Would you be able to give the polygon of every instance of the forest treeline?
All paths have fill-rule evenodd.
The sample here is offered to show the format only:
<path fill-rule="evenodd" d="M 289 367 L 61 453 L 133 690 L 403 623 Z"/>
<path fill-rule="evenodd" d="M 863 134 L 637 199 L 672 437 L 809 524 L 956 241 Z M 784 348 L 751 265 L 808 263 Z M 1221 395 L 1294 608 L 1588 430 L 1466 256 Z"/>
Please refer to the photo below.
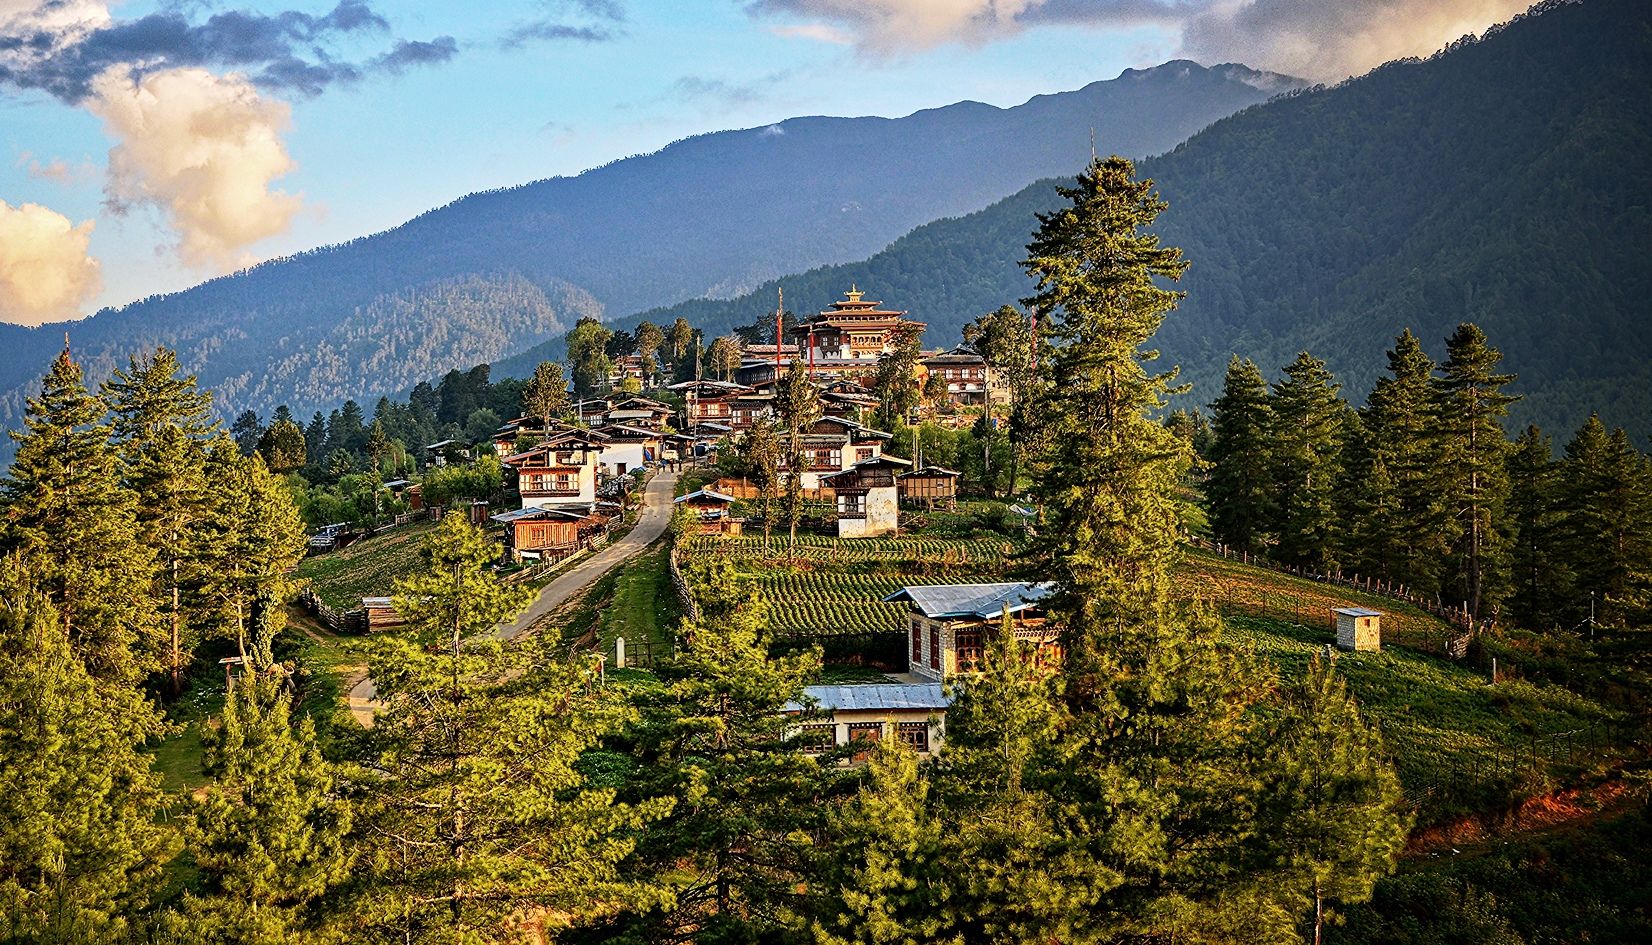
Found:
<path fill-rule="evenodd" d="M 1515 375 L 1502 372 L 1502 356 L 1477 325 L 1465 322 L 1445 340 L 1446 359 L 1436 365 L 1410 330 L 1400 334 L 1387 354 L 1389 368 L 1357 409 L 1348 403 L 1325 363 L 1304 351 L 1270 384 L 1253 361 L 1233 358 L 1208 424 L 1183 413 L 1171 421 L 1201 446 L 1206 466 L 1200 474 L 1213 537 L 1236 550 L 1324 573 L 1377 579 L 1468 612 L 1472 619 L 1546 629 L 1579 627 L 1590 621 L 1618 626 L 1644 623 L 1652 599 L 1652 464 L 1622 428 L 1612 430 L 1592 414 L 1556 454 L 1551 436 L 1530 424 L 1511 441 L 1503 430 Z"/>

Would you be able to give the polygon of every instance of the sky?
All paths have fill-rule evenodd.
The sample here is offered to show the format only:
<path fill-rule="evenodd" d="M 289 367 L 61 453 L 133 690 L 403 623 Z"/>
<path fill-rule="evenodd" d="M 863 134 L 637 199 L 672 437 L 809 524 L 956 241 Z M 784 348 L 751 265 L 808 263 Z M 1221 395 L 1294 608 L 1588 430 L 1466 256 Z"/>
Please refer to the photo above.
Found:
<path fill-rule="evenodd" d="M 967 99 L 1005 106 L 1176 58 L 1246 65 L 1333 82 L 1399 56 L 1420 55 L 1521 12 L 1526 0 L 520 0 L 458 3 L 374 0 L 268 3 L 201 0 L 0 0 L 0 320 L 32 325 L 69 320 L 276 257 L 377 232 L 472 192 L 580 171 L 703 132 L 757 126 L 800 115 L 902 115 Z"/>

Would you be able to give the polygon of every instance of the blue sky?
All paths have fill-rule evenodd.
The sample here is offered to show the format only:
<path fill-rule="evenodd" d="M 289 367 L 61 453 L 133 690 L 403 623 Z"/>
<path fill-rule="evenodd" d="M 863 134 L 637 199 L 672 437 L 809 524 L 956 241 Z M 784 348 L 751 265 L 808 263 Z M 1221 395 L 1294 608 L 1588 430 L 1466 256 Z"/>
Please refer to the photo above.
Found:
<path fill-rule="evenodd" d="M 335 2 L 237 5 L 76 0 L 0 0 L 0 34 L 56 29 L 61 6 L 86 17 L 92 31 L 63 33 L 63 59 L 96 30 L 164 13 L 193 26 L 227 11 L 304 14 L 316 21 L 297 53 L 311 63 L 358 63 L 359 76 L 306 89 L 268 78 L 259 58 L 178 63 L 200 69 L 192 81 L 143 86 L 145 72 L 173 68 L 170 59 L 139 64 L 126 90 L 66 88 L 41 59 L 0 69 L 0 202 L 46 208 L 31 220 L 0 221 L 0 320 L 47 321 L 189 285 L 239 264 L 376 232 L 469 192 L 572 173 L 700 132 L 761 125 L 796 115 L 898 115 L 967 98 L 1006 106 L 1182 55 L 1334 78 L 1389 57 L 1393 21 L 1365 56 L 1324 64 L 1272 39 L 1291 22 L 1192 19 L 1199 3 L 1155 0 L 895 0 L 553 0 L 509 3 Z M 236 113 L 244 138 L 218 152 L 218 177 L 203 184 L 187 169 L 189 142 L 164 139 L 162 106 L 144 98 L 144 91 L 203 102 L 183 114 L 181 129 L 200 117 Z M 6 311 L 7 256 L 13 275 L 79 264 L 79 297 L 31 316 Z M 1455 16 L 1410 40 L 1416 53 L 1507 16 L 1511 0 L 1457 0 Z M 394 70 L 382 58 L 403 41 L 436 44 L 428 62 Z M 1284 0 L 1246 0 L 1254 15 L 1296 16 Z M 331 10 L 373 21 L 340 29 L 320 22 Z M 1343 10 L 1416 4 L 1423 0 L 1351 0 Z M 509 39 L 534 23 L 564 38 Z M 1349 29 L 1320 19 L 1296 30 Z M 77 244 L 63 227 L 93 225 Z M 53 230 L 50 214 L 68 219 Z"/>

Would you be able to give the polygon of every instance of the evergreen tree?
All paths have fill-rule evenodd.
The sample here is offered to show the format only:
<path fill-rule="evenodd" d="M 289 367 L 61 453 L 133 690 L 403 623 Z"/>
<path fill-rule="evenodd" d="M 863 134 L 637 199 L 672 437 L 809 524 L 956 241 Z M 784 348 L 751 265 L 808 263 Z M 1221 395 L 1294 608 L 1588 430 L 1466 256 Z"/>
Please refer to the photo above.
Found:
<path fill-rule="evenodd" d="M 1267 741 L 1279 771 L 1269 781 L 1265 803 L 1274 807 L 1278 825 L 1265 840 L 1277 853 L 1277 866 L 1266 873 L 1277 895 L 1302 895 L 1311 906 L 1314 944 L 1321 943 L 1323 926 L 1335 916 L 1327 910 L 1329 902 L 1357 903 L 1367 901 L 1377 880 L 1392 872 L 1409 830 L 1409 819 L 1399 813 L 1402 798 L 1400 781 L 1386 760 L 1376 728 L 1364 720 L 1335 669 L 1335 657 L 1322 659 L 1316 654 L 1311 660 L 1307 677 L 1287 693 L 1287 704 Z"/>
<path fill-rule="evenodd" d="M 742 355 L 740 340 L 733 336 L 720 336 L 712 342 L 710 353 L 711 366 L 721 379 L 726 382 L 731 380 L 734 373 L 740 366 Z"/>
<path fill-rule="evenodd" d="M 348 806 L 335 790 L 330 764 L 321 756 L 312 720 L 305 716 L 295 725 L 291 717 L 291 696 L 283 687 L 283 671 L 279 666 L 253 665 L 239 679 L 228 695 L 217 729 L 207 732 L 205 771 L 213 780 L 195 804 L 195 819 L 189 831 L 190 846 L 202 878 L 199 889 L 186 900 L 180 922 L 192 941 L 218 943 L 298 943 L 308 940 L 301 933 L 305 908 L 349 875 L 352 863 L 344 842 L 350 823 Z"/>
<path fill-rule="evenodd" d="M 1116 881 L 1115 876 L 1091 872 L 1094 864 L 1069 852 L 1077 839 L 1068 835 L 1061 811 L 1062 785 L 1057 775 L 1061 763 L 1062 683 L 1053 666 L 1042 665 L 1016 637 L 1007 614 L 996 632 L 987 635 L 979 674 L 956 685 L 947 716 L 946 740 L 933 768 L 933 804 L 939 824 L 939 849 L 933 856 L 938 872 L 935 910 L 943 921 L 938 940 L 954 937 L 970 942 L 1083 941 L 1077 930 L 1087 924 L 1086 912 Z"/>
<path fill-rule="evenodd" d="M 1359 510 L 1350 523 L 1357 536 L 1348 549 L 1351 565 L 1366 573 L 1404 584 L 1423 593 L 1433 593 L 1439 587 L 1439 562 L 1444 558 L 1445 510 L 1437 483 L 1438 440 L 1433 431 L 1437 410 L 1433 363 L 1411 331 L 1405 330 L 1388 353 L 1389 373 L 1377 381 L 1360 418 L 1364 427 L 1362 467 L 1346 469 L 1351 483 L 1348 492 Z"/>
<path fill-rule="evenodd" d="M 675 798 L 670 814 L 646 828 L 628 869 L 666 887 L 662 907 L 622 922 L 623 939 L 641 941 L 760 941 L 803 911 L 806 889 L 813 878 L 814 836 L 823 826 L 824 775 L 817 760 L 800 750 L 796 728 L 808 719 L 787 713 L 803 700 L 803 686 L 820 669 L 819 651 L 771 658 L 764 606 L 749 581 L 740 577 L 726 561 L 712 561 L 695 577 L 694 586 L 714 589 L 700 600 L 700 620 L 683 625 L 679 652 L 656 670 L 666 689 L 641 695 L 641 720 L 634 734 L 640 763 L 638 798 Z"/>
<path fill-rule="evenodd" d="M 694 333 L 693 328 L 686 319 L 679 317 L 674 322 L 670 331 L 669 340 L 674 364 L 680 362 L 688 352 L 693 341 Z"/>
<path fill-rule="evenodd" d="M 235 641 L 242 655 L 261 665 L 271 662 L 270 649 L 284 619 L 284 607 L 294 590 L 290 573 L 308 549 L 303 522 L 283 480 L 268 471 L 260 457 L 242 458 L 229 441 L 220 439 L 210 443 L 206 467 L 208 479 L 214 483 L 216 506 L 202 537 L 204 566 L 198 579 L 202 596 L 212 608 L 212 625 L 218 635 Z"/>
<path fill-rule="evenodd" d="M 175 834 L 160 818 L 164 797 L 143 742 L 161 736 L 166 729 L 158 714 L 129 683 L 95 678 L 76 657 L 49 597 L 33 584 L 31 564 L 10 556 L 0 561 L 0 757 L 6 760 L 0 768 L 0 941 L 71 944 L 123 940 L 135 921 L 146 915 L 177 847 Z"/>
<path fill-rule="evenodd" d="M 644 377 L 645 381 L 653 377 L 657 368 L 659 354 L 666 341 L 665 332 L 658 326 L 644 320 L 635 330 L 636 344 L 636 353 L 641 357 L 644 364 Z M 673 347 L 673 365 L 682 360 L 682 355 Z"/>
<path fill-rule="evenodd" d="M 1529 627 L 1553 626 L 1563 608 L 1562 595 L 1575 584 L 1564 556 L 1560 468 L 1553 460 L 1549 439 L 1534 425 L 1530 425 L 1518 437 L 1509 458 L 1510 495 L 1508 513 L 1514 531 L 1511 549 L 1512 596 L 1510 605 L 1517 619 Z"/>
<path fill-rule="evenodd" d="M 1337 394 L 1340 388 L 1322 361 L 1303 351 L 1284 371 L 1285 379 L 1274 385 L 1272 439 L 1277 531 L 1277 556 L 1284 562 L 1329 572 L 1337 569 L 1337 491 L 1342 475 L 1341 456 L 1347 409 Z"/>
<path fill-rule="evenodd" d="M 635 807 L 615 803 L 613 791 L 591 788 L 580 770 L 579 759 L 620 721 L 617 707 L 594 684 L 593 672 L 505 642 L 493 632 L 527 604 L 528 589 L 505 584 L 490 572 L 498 548 L 461 516 L 450 515 L 425 542 L 425 569 L 396 582 L 395 608 L 409 621 L 407 633 L 373 641 L 369 662 L 384 709 L 371 733 L 377 758 L 355 775 L 361 796 L 354 839 L 361 861 L 341 896 L 338 924 L 349 941 L 460 942 L 501 940 L 535 926 L 545 930 L 639 902 L 640 890 L 616 878 L 614 864 L 633 849 L 629 833 L 670 805 L 662 801 Z"/>
<path fill-rule="evenodd" d="M 1645 458 L 1635 451 L 1621 429 L 1609 434 L 1597 415 L 1592 415 L 1567 446 L 1560 471 L 1561 557 L 1572 573 L 1573 584 L 1565 590 L 1562 606 L 1568 622 L 1580 622 L 1591 616 L 1591 602 L 1595 619 L 1614 625 L 1645 610 L 1647 591 L 1652 588 L 1652 476 Z"/>
<path fill-rule="evenodd" d="M 1041 343 L 1034 318 L 1014 306 L 1004 305 L 966 325 L 963 330 L 964 339 L 987 363 L 989 371 L 1008 389 L 1010 400 L 1009 421 L 1010 455 L 1008 492 L 1013 495 L 1017 492 L 1021 461 L 1030 442 L 1029 435 L 1036 426 L 1028 415 L 1028 411 L 1037 398 L 1040 379 L 1038 367 Z M 989 398 L 988 416 L 993 413 Z"/>
<path fill-rule="evenodd" d="M 327 439 L 327 420 L 319 410 L 313 414 L 311 421 L 305 428 L 305 454 L 307 463 L 318 463 L 324 458 Z"/>
<path fill-rule="evenodd" d="M 0 551 L 20 553 L 55 609 L 73 649 L 96 679 L 133 684 L 156 665 L 159 650 L 150 585 L 154 570 L 153 550 L 139 538 L 135 494 L 121 486 L 103 402 L 85 390 L 81 370 L 66 349 L 54 361 L 38 398 L 28 399 L 24 432 L 11 432 L 19 447 L 7 479 L 0 485 L 8 515 L 0 539 Z"/>
<path fill-rule="evenodd" d="M 561 415 L 567 410 L 568 404 L 567 382 L 560 364 L 546 361 L 539 364 L 524 391 L 523 406 L 527 414 L 539 419 L 545 432 L 550 432 L 552 419 Z"/>
<path fill-rule="evenodd" d="M 236 417 L 229 431 L 244 455 L 249 455 L 256 448 L 265 429 L 259 416 L 255 411 L 249 409 L 242 412 Z"/>
<path fill-rule="evenodd" d="M 893 738 L 881 738 L 862 772 L 862 783 L 856 794 L 828 812 L 825 834 L 831 840 L 822 853 L 823 868 L 818 882 L 817 913 L 810 922 L 815 945 L 928 945 L 939 940 L 943 920 L 937 905 L 938 889 L 946 870 L 939 858 L 940 831 L 930 814 L 928 784 L 921 774 L 917 754 Z"/>
<path fill-rule="evenodd" d="M 1211 532 L 1218 541 L 1251 554 L 1261 553 L 1267 544 L 1273 513 L 1274 483 L 1270 466 L 1272 413 L 1266 381 L 1253 361 L 1231 358 L 1221 396 L 1212 403 L 1212 438 L 1208 459 L 1210 467 L 1205 486 Z"/>
<path fill-rule="evenodd" d="M 874 381 L 874 390 L 879 400 L 878 417 L 879 423 L 889 429 L 906 422 L 913 409 L 919 405 L 920 390 L 917 372 L 920 353 L 920 340 L 917 331 L 903 331 L 892 342 L 891 350 L 879 359 Z"/>
<path fill-rule="evenodd" d="M 591 398 L 606 390 L 611 366 L 605 347 L 613 334 L 595 318 L 585 317 L 580 319 L 566 337 L 567 355 L 576 392 L 581 398 Z"/>
<path fill-rule="evenodd" d="M 796 529 L 802 515 L 803 501 L 802 473 L 808 468 L 809 461 L 803 449 L 803 438 L 823 414 L 819 392 L 810 379 L 802 359 L 793 360 L 779 388 L 775 406 L 778 421 L 786 431 L 788 443 L 786 457 L 787 474 L 784 508 L 789 530 L 788 555 L 795 551 Z"/>
<path fill-rule="evenodd" d="M 289 420 L 272 424 L 259 440 L 256 450 L 271 470 L 278 473 L 286 473 L 302 468 L 307 461 L 307 446 L 305 432 L 295 423 Z"/>
<path fill-rule="evenodd" d="M 1179 276 L 1187 264 L 1147 230 L 1165 205 L 1125 158 L 1094 161 L 1073 187 L 1060 188 L 1070 206 L 1042 216 L 1024 265 L 1037 281 L 1036 310 L 1054 318 L 1049 386 L 1037 406 L 1047 443 L 1032 465 L 1045 520 L 1035 540 L 1033 562 L 1060 587 L 1046 608 L 1062 632 L 1066 710 L 1059 777 L 1061 880 L 1039 896 L 1065 895 L 1068 902 L 1042 911 L 1067 925 L 1025 937 L 1075 942 L 1110 941 L 1120 936 L 1194 936 L 1232 917 L 1235 906 L 1226 896 L 1231 864 L 1251 832 L 1254 721 L 1243 711 L 1260 697 L 1259 673 L 1244 655 L 1221 649 L 1219 620 L 1205 610 L 1184 611 L 1171 600 L 1170 576 L 1179 530 L 1178 488 L 1190 460 L 1186 448 L 1156 419 L 1172 377 L 1146 371 L 1155 353 L 1143 348 L 1179 297 L 1155 281 Z"/>
<path fill-rule="evenodd" d="M 163 659 L 170 676 L 174 696 L 181 692 L 183 671 L 189 656 L 189 642 L 205 619 L 195 608 L 186 613 L 187 585 L 199 552 L 197 534 L 212 510 L 205 470 L 205 441 L 217 428 L 210 415 L 211 395 L 198 389 L 194 377 L 179 377 L 176 356 L 164 347 L 142 360 L 133 356 L 126 370 L 117 370 L 105 386 L 104 394 L 114 415 L 113 434 L 129 488 L 136 493 L 137 538 L 154 553 L 153 596 L 168 625 Z"/>
<path fill-rule="evenodd" d="M 1485 609 L 1495 609 L 1508 589 L 1507 531 L 1504 510 L 1509 491 L 1507 460 L 1509 444 L 1501 424 L 1509 405 L 1520 398 L 1502 392 L 1515 375 L 1494 373 L 1502 357 L 1477 326 L 1465 322 L 1447 340 L 1447 358 L 1436 383 L 1439 413 L 1436 427 L 1441 445 L 1437 473 L 1440 491 L 1444 498 L 1449 548 L 1445 587 L 1464 603 L 1471 618 L 1477 621 Z"/>

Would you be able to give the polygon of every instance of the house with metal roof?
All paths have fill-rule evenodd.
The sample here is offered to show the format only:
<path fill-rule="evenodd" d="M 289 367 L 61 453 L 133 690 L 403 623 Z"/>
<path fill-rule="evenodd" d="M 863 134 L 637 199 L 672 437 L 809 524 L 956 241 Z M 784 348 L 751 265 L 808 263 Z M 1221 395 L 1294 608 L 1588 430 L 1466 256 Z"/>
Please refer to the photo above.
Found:
<path fill-rule="evenodd" d="M 848 469 L 819 476 L 818 484 L 833 491 L 836 508 L 838 536 L 846 538 L 864 538 L 895 534 L 898 529 L 898 492 L 895 476 L 911 468 L 910 461 L 887 455 L 876 455 L 855 463 Z"/>
<path fill-rule="evenodd" d="M 909 602 L 909 670 L 914 677 L 944 682 L 957 675 L 974 672 L 983 655 L 986 634 L 997 631 L 1007 615 L 1016 638 L 1033 647 L 1038 659 L 1057 665 L 1062 654 L 1056 633 L 1046 622 L 1042 604 L 1056 590 L 1051 583 L 1007 583 L 906 586 L 884 598 L 884 602 Z"/>
<path fill-rule="evenodd" d="M 852 756 L 854 761 L 864 760 L 875 741 L 892 736 L 921 755 L 931 754 L 938 750 L 944 738 L 944 713 L 952 700 L 940 683 L 891 683 L 805 686 L 803 700 L 786 705 L 786 712 L 799 714 L 811 710 L 829 716 L 829 720 L 803 722 L 798 728 L 808 751 L 823 752 L 842 745 L 864 744 L 865 748 Z"/>

